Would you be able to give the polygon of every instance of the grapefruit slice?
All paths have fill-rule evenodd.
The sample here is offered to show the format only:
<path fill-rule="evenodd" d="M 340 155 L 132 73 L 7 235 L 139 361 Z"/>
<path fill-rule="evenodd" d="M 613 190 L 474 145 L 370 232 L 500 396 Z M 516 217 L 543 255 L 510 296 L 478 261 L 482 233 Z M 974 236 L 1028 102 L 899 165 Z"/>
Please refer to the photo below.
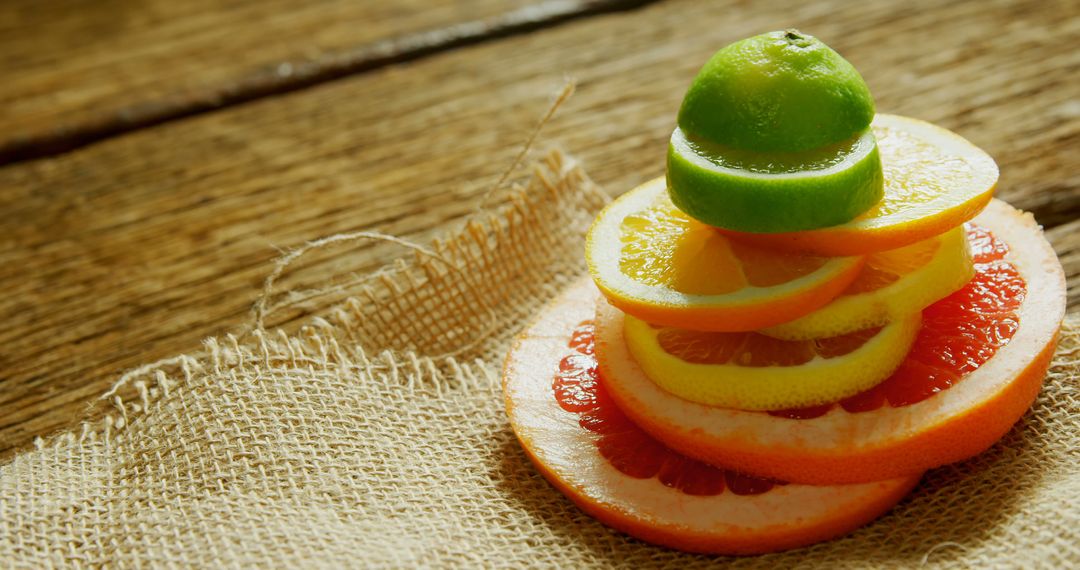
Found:
<path fill-rule="evenodd" d="M 754 332 L 730 333 L 705 332 L 653 326 L 630 316 L 624 318 L 624 335 L 630 354 L 648 377 L 658 386 L 679 397 L 702 404 L 747 410 L 769 410 L 820 405 L 855 395 L 880 383 L 890 376 L 905 358 L 915 339 L 922 317 L 916 312 L 884 326 L 831 337 L 793 341 L 779 340 Z"/>
<path fill-rule="evenodd" d="M 625 344 L 621 312 L 601 301 L 597 315 L 597 353 L 608 393 L 633 421 L 667 446 L 714 466 L 735 466 L 753 475 L 809 484 L 834 484 L 873 481 L 910 474 L 977 455 L 998 440 L 1027 409 L 1037 393 L 1053 353 L 1065 305 L 1065 285 L 1062 267 L 1034 219 L 995 200 L 970 229 L 977 274 L 968 285 L 924 311 L 923 325 L 912 351 L 893 377 L 868 392 L 845 400 L 841 405 L 771 414 L 711 407 L 678 398 L 654 384 L 634 361 Z"/>
<path fill-rule="evenodd" d="M 882 326 L 889 322 L 914 314 L 960 288 L 975 274 L 964 227 L 958 227 L 944 234 L 902 248 L 871 254 L 859 275 L 840 296 L 821 309 L 792 321 L 761 330 L 763 334 L 779 339 L 798 340 L 837 336 L 872 327 Z"/>
<path fill-rule="evenodd" d="M 663 178 L 651 181 L 621 196 L 598 215 L 587 236 L 586 257 L 591 275 L 602 292 L 619 308 L 647 322 L 693 330 L 732 331 L 752 330 L 789 321 L 819 308 L 841 293 L 857 276 L 864 260 L 860 257 L 832 258 L 777 252 L 728 239 L 715 230 L 689 217 L 670 202 Z"/>
<path fill-rule="evenodd" d="M 510 422 L 523 448 L 542 475 L 585 512 L 611 527 L 648 542 L 691 552 L 719 554 L 755 554 L 797 547 L 842 535 L 878 517 L 901 499 L 918 481 L 919 475 L 856 485 L 830 486 L 784 485 L 710 467 L 669 450 L 629 421 L 606 394 L 598 375 L 591 329 L 576 326 L 593 317 L 597 289 L 584 279 L 556 299 L 531 327 L 518 336 L 505 364 L 503 385 Z"/>
<path fill-rule="evenodd" d="M 919 120 L 894 115 L 878 114 L 872 124 L 884 171 L 884 197 L 877 205 L 848 223 L 819 229 L 784 233 L 737 234 L 721 230 L 758 244 L 789 250 L 832 256 L 858 255 L 899 248 L 943 233 L 976 216 L 990 201 L 998 179 L 998 167 L 990 156 L 963 138 L 947 130 Z"/>

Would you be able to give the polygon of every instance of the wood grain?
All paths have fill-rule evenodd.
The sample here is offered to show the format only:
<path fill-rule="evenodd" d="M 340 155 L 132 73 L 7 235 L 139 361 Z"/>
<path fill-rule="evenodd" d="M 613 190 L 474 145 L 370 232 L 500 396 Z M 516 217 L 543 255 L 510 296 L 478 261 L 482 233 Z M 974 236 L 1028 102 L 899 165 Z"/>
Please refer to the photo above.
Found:
<path fill-rule="evenodd" d="M 0 70 L 6 84 L 0 95 L 0 164 L 64 152 L 118 134 L 269 95 L 291 91 L 347 75 L 453 48 L 557 24 L 567 19 L 638 5 L 642 0 L 469 0 L 409 0 L 396 2 L 324 0 L 314 2 L 197 0 L 193 2 L 112 0 L 91 6 L 79 0 L 17 0 L 0 4 Z"/>
<path fill-rule="evenodd" d="M 1071 4 L 1034 2 L 801 3 L 699 2 L 668 1 L 637 11 L 603 16 L 442 54 L 114 138 L 60 157 L 0 168 L 0 288 L 0 314 L 8 325 L 0 334 L 3 395 L 0 399 L 0 448 L 20 447 L 33 436 L 71 424 L 121 370 L 198 347 L 200 339 L 242 326 L 276 249 L 335 232 L 371 229 L 422 240 L 460 221 L 510 160 L 565 74 L 579 78 L 578 93 L 547 128 L 545 137 L 582 158 L 593 177 L 615 194 L 662 173 L 665 144 L 684 88 L 702 62 L 723 43 L 760 31 L 795 26 L 824 38 L 862 70 L 882 110 L 930 120 L 957 131 L 993 154 L 1003 171 L 999 195 L 1033 212 L 1048 226 L 1074 284 L 1080 271 L 1076 240 L 1080 193 L 1077 175 L 1080 119 L 1075 97 L 1080 51 L 1080 23 Z M 301 261 L 282 285 L 303 289 L 343 274 L 366 271 L 401 252 L 383 244 L 317 253 Z M 301 315 L 295 311 L 277 319 L 287 324 Z M 1075 286 L 1069 300 L 1080 302 Z"/>

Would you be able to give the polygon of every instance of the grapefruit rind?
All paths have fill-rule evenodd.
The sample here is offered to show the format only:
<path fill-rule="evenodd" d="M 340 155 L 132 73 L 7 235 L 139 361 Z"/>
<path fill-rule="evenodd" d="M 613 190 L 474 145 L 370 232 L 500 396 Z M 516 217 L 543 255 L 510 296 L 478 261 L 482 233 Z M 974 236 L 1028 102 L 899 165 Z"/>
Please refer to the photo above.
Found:
<path fill-rule="evenodd" d="M 656 386 L 634 361 L 625 345 L 621 312 L 600 302 L 597 317 L 597 355 L 608 392 L 630 419 L 667 446 L 686 455 L 719 467 L 736 466 L 751 475 L 809 484 L 826 485 L 880 480 L 914 473 L 977 455 L 999 440 L 1034 402 L 1053 353 L 1065 306 L 1065 281 L 1062 266 L 1032 217 L 996 199 L 974 222 L 990 230 L 1011 248 L 1005 260 L 1013 264 L 1027 284 L 1027 295 L 1018 312 L 1019 327 L 1014 337 L 989 360 L 949 389 L 917 403 L 855 414 L 836 408 L 815 419 L 795 420 L 767 414 L 706 406 L 679 398 Z"/>
<path fill-rule="evenodd" d="M 622 248 L 622 220 L 653 205 L 666 191 L 666 183 L 663 178 L 657 178 L 625 194 L 608 205 L 598 216 L 588 233 L 586 241 L 586 260 L 596 285 L 611 302 L 625 312 L 652 323 L 695 330 L 730 331 L 754 330 L 792 320 L 823 306 L 842 292 L 856 277 L 864 260 L 861 256 L 832 258 L 814 272 L 781 284 L 768 287 L 747 286 L 732 293 L 709 295 L 683 293 L 663 286 L 644 283 L 624 274 L 619 266 Z"/>
<path fill-rule="evenodd" d="M 827 358 L 819 356 L 804 364 L 792 366 L 741 366 L 737 364 L 704 364 L 688 362 L 664 350 L 658 341 L 659 329 L 633 317 L 623 316 L 623 331 L 628 350 L 641 369 L 654 383 L 675 396 L 709 406 L 762 411 L 817 406 L 855 395 L 874 386 L 888 378 L 904 359 L 913 344 L 921 324 L 921 315 L 917 312 L 885 326 L 861 346 L 848 354 Z"/>
<path fill-rule="evenodd" d="M 715 496 L 690 496 L 653 479 L 637 479 L 621 473 L 600 454 L 595 445 L 597 435 L 582 428 L 576 415 L 560 409 L 552 393 L 552 381 L 574 325 L 593 316 L 596 296 L 594 285 L 582 279 L 556 299 L 534 324 L 516 339 L 503 371 L 503 387 L 510 424 L 525 451 L 542 475 L 586 513 L 618 530 L 648 542 L 690 552 L 717 554 L 756 554 L 794 548 L 840 536 L 875 519 L 896 504 L 918 482 L 920 474 L 862 484 L 827 487 L 799 485 L 778 486 L 761 495 L 742 496 L 728 491 Z"/>
<path fill-rule="evenodd" d="M 820 309 L 797 319 L 760 330 L 762 334 L 785 340 L 800 340 L 836 336 L 859 330 L 883 325 L 891 321 L 916 313 L 960 288 L 972 278 L 974 270 L 970 249 L 963 226 L 929 239 L 937 243 L 937 250 L 926 264 L 904 275 L 891 284 L 876 290 L 852 294 L 842 294 Z M 873 265 L 875 256 L 895 254 L 903 255 L 903 250 L 919 246 L 923 241 L 904 248 L 868 256 L 866 267 Z"/>

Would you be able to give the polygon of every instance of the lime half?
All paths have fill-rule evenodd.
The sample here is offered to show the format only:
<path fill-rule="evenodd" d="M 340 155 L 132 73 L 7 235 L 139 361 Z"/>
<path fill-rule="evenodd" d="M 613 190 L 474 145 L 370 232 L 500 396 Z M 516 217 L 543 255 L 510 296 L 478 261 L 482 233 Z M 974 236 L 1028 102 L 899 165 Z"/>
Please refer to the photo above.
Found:
<path fill-rule="evenodd" d="M 853 65 L 818 39 L 794 29 L 767 33 L 740 40 L 721 49 L 704 65 L 688 89 L 678 114 L 678 126 L 687 133 L 735 148 L 761 152 L 794 152 L 805 151 L 847 140 L 868 127 L 875 114 L 874 103 L 867 85 Z"/>
<path fill-rule="evenodd" d="M 752 36 L 722 48 L 701 69 L 685 95 L 669 148 L 667 178 L 673 203 L 698 221 L 729 230 L 752 233 L 795 232 L 845 224 L 871 208 L 883 195 L 882 167 L 871 126 L 875 106 L 865 81 L 848 61 L 816 38 L 793 29 Z"/>
<path fill-rule="evenodd" d="M 688 135 L 680 128 L 675 128 L 670 141 L 667 164 L 667 181 L 671 200 L 681 210 L 705 224 L 736 231 L 752 233 L 788 232 L 820 228 L 849 222 L 882 199 L 884 185 L 881 162 L 873 132 L 868 128 L 848 141 L 808 151 L 789 153 L 760 153 L 730 148 L 708 140 Z"/>

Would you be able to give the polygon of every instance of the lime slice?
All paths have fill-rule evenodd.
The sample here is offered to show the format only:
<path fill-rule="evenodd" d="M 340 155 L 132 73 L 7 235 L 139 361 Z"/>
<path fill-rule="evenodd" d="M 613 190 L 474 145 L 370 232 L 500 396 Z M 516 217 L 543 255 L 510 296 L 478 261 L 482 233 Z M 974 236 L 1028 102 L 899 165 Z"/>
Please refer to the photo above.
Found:
<path fill-rule="evenodd" d="M 788 232 L 820 228 L 849 222 L 882 199 L 884 183 L 880 158 L 873 134 L 868 128 L 850 141 L 807 152 L 762 154 L 725 148 L 716 143 L 689 136 L 681 128 L 676 128 L 670 140 L 667 167 L 667 179 L 672 202 L 687 214 L 706 224 L 731 230 L 751 233 Z"/>

